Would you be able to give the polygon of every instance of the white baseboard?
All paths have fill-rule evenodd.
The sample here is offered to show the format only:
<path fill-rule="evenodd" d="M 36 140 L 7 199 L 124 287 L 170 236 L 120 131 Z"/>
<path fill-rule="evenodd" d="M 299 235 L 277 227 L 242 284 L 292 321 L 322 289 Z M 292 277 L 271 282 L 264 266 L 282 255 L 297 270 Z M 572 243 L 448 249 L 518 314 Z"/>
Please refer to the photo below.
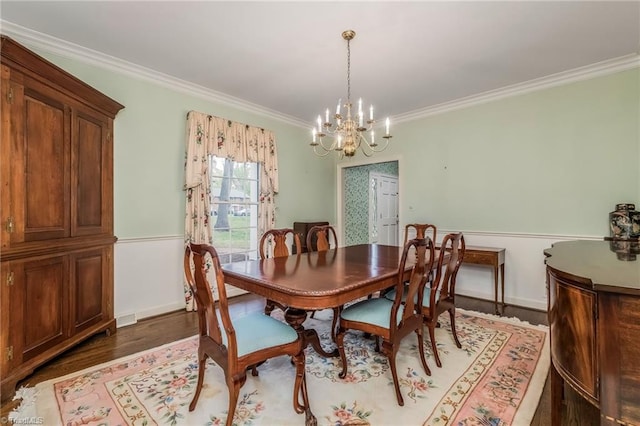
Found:
<path fill-rule="evenodd" d="M 116 318 L 116 327 L 119 328 L 126 326 L 132 325 L 137 323 L 136 313 L 133 313 L 131 314 L 122 315 Z"/>
<path fill-rule="evenodd" d="M 547 311 L 547 307 L 546 303 L 531 299 L 514 297 L 505 297 L 505 302 L 507 305 L 511 305 L 544 311 Z M 456 291 L 457 295 L 470 297 L 487 301 L 494 302 L 493 294 L 488 294 L 484 292 L 479 292 L 471 290 L 465 290 L 463 291 Z M 500 300 L 497 301 L 500 303 Z"/>
<path fill-rule="evenodd" d="M 137 319 L 142 319 L 163 314 L 179 310 L 184 309 L 186 305 L 184 300 L 181 301 L 161 306 L 157 306 L 137 312 Z"/>
<path fill-rule="evenodd" d="M 139 320 L 146 318 L 173 312 L 178 310 L 185 309 L 185 302 L 184 301 L 164 305 L 151 307 L 131 314 L 122 315 L 116 318 L 117 328 L 135 324 Z"/>

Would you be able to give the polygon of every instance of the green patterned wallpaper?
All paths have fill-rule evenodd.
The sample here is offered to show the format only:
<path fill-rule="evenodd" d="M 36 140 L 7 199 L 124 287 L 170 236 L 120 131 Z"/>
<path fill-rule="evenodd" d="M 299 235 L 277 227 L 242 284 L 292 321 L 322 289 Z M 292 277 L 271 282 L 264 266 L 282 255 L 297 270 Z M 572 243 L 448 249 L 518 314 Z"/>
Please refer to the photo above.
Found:
<path fill-rule="evenodd" d="M 345 238 L 344 245 L 351 245 L 368 243 L 369 237 L 368 220 L 369 202 L 368 179 L 370 172 L 377 172 L 394 176 L 398 176 L 398 161 L 389 161 L 391 162 L 378 163 L 366 165 L 350 167 L 344 169 L 344 214 Z"/>

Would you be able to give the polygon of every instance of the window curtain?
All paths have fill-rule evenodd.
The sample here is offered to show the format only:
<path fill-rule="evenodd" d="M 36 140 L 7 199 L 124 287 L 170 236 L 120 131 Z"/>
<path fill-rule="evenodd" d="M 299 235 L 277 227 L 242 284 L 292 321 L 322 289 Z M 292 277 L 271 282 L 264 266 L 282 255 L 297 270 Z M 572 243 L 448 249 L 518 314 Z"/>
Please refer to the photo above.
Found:
<path fill-rule="evenodd" d="M 194 111 L 190 111 L 187 115 L 185 170 L 186 211 L 185 224 L 185 244 L 190 242 L 213 244 L 210 217 L 210 198 L 209 155 L 230 159 L 237 162 L 254 162 L 259 163 L 260 177 L 259 182 L 258 235 L 262 235 L 267 230 L 275 226 L 275 210 L 274 197 L 278 190 L 278 175 L 276 142 L 272 131 L 244 124 Z M 195 309 L 193 296 L 187 284 L 183 282 L 186 302 L 186 309 L 190 311 Z"/>

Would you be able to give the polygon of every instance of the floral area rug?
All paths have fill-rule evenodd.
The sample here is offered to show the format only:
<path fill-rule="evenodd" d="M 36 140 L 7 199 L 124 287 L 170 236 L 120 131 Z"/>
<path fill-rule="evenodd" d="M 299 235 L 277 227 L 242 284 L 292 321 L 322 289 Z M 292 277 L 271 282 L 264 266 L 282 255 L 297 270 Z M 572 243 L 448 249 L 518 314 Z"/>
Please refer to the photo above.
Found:
<path fill-rule="evenodd" d="M 306 351 L 306 371 L 311 408 L 320 425 L 529 425 L 537 407 L 549 369 L 548 328 L 510 319 L 459 309 L 457 315 L 458 335 L 463 347 L 458 349 L 453 341 L 447 314 L 441 316 L 441 328 L 436 329 L 436 338 L 443 367 L 439 368 L 435 365 L 426 328 L 424 349 L 432 375 L 427 377 L 420 364 L 416 334 L 407 335 L 396 359 L 405 406 L 397 405 L 390 369 L 386 357 L 374 351 L 374 341 L 358 332 L 349 332 L 345 338 L 348 361 L 348 375 L 344 380 L 338 377 L 341 367 L 340 358 L 322 358 L 309 347 Z M 222 371 L 211 360 L 207 366 L 203 390 L 194 412 L 187 411 L 197 381 L 197 339 L 193 337 L 39 384 L 32 388 L 21 388 L 16 396 L 23 398 L 21 406 L 10 415 L 19 423 L 25 419 L 37 419 L 39 424 L 72 426 L 91 425 L 224 425 L 228 406 L 228 394 Z M 292 405 L 294 369 L 288 357 L 277 357 L 260 366 L 258 378 L 249 375 L 241 390 L 233 425 L 303 425 L 305 418 L 294 412 Z M 316 328 L 327 350 L 334 348 L 329 333 L 332 311 L 316 312 L 315 319 L 308 318 L 304 326 Z"/>

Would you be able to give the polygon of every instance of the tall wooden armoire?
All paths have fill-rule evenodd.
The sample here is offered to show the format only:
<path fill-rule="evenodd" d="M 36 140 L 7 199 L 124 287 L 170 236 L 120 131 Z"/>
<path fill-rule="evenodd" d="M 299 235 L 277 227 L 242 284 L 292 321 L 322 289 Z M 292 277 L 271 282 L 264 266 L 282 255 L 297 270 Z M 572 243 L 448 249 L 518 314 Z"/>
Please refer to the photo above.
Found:
<path fill-rule="evenodd" d="M 9 38 L 1 36 L 0 163 L 0 253 L 1 267 L 0 290 L 0 357 L 1 399 L 5 400 L 13 395 L 17 382 L 33 372 L 35 368 L 92 335 L 102 332 L 115 332 L 113 309 L 113 247 L 116 240 L 113 229 L 113 119 L 123 106 Z"/>

